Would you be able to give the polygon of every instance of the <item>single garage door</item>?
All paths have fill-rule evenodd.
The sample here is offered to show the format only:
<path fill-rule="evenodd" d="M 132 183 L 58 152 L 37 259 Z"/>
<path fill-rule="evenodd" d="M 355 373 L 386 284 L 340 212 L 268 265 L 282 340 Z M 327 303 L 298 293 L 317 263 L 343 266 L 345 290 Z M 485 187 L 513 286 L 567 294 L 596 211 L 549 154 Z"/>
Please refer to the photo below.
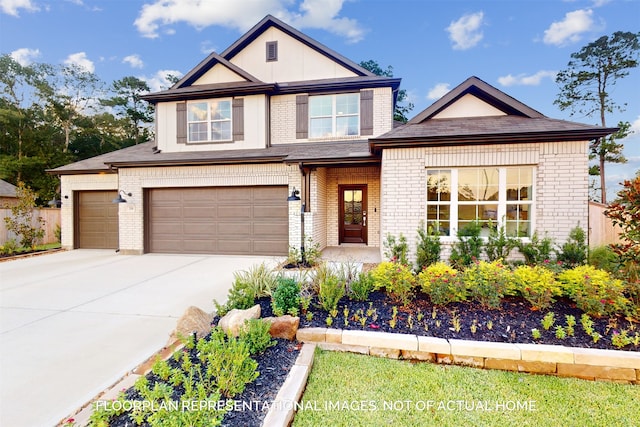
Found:
<path fill-rule="evenodd" d="M 76 214 L 75 245 L 77 248 L 94 249 L 118 249 L 118 204 L 112 203 L 112 200 L 117 197 L 117 191 L 81 191 L 76 193 Z"/>
<path fill-rule="evenodd" d="M 288 251 L 288 223 L 287 186 L 256 186 L 254 187 L 217 187 L 148 189 L 146 200 L 146 251 L 154 253 L 246 254 L 251 255 L 286 255 Z"/>

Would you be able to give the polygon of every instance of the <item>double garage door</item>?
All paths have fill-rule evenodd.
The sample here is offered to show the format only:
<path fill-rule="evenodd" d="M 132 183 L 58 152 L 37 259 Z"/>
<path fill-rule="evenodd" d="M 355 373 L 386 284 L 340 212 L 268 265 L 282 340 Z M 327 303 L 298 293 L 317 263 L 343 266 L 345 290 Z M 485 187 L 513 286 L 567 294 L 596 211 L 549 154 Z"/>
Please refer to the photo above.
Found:
<path fill-rule="evenodd" d="M 252 255 L 286 255 L 288 251 L 288 225 L 287 186 L 256 186 L 250 187 L 159 188 L 146 190 L 145 201 L 145 251 L 155 253 L 243 254 Z"/>

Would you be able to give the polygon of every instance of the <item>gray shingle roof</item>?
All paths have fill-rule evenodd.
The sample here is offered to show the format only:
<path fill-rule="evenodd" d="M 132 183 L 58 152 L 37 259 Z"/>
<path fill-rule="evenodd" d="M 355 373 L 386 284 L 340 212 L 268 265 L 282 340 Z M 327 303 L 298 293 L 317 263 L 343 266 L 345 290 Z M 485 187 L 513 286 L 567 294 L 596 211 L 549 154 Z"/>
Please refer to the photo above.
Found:
<path fill-rule="evenodd" d="M 0 197 L 17 197 L 16 192 L 17 187 L 3 180 L 0 180 Z"/>

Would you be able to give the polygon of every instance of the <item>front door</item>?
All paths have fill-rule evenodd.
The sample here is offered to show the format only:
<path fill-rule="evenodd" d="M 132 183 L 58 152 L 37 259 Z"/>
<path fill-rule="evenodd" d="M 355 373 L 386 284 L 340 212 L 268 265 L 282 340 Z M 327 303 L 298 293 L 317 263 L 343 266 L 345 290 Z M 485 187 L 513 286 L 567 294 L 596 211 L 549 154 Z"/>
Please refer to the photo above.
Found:
<path fill-rule="evenodd" d="M 339 198 L 340 214 L 339 212 L 340 243 L 367 243 L 367 185 L 339 185 Z"/>

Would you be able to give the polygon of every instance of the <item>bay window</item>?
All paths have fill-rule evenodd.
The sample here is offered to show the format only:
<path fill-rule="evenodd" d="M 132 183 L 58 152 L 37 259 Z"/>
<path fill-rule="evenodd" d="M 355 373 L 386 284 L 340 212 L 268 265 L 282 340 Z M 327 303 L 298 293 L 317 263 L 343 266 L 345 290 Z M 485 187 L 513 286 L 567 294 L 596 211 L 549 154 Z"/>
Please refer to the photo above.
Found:
<path fill-rule="evenodd" d="M 533 194 L 534 168 L 529 166 L 520 167 L 488 167 L 478 168 L 432 169 L 427 170 L 427 224 L 433 226 L 437 223 L 441 234 L 445 236 L 455 236 L 457 231 L 475 221 L 479 222 L 482 227 L 482 235 L 488 235 L 490 224 L 504 226 L 508 236 L 519 237 L 530 237 L 532 233 Z"/>

